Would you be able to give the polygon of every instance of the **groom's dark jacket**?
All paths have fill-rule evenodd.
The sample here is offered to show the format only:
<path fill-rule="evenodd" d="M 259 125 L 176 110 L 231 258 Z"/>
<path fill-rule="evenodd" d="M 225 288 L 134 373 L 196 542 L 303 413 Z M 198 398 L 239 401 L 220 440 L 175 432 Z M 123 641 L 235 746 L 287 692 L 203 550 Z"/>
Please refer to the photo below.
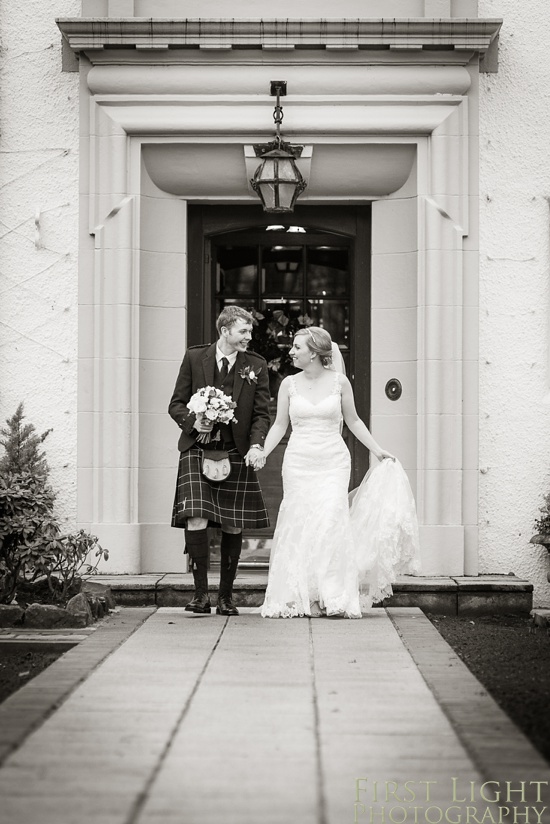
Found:
<path fill-rule="evenodd" d="M 267 364 L 264 358 L 253 352 L 239 352 L 233 366 L 234 380 L 232 396 L 237 405 L 234 411 L 237 421 L 231 423 L 233 438 L 240 454 L 244 457 L 253 443 L 263 445 L 271 423 L 269 408 L 270 395 Z M 182 431 L 178 443 L 179 452 L 184 452 L 196 444 L 197 433 L 194 429 L 196 416 L 187 409 L 187 404 L 192 396 L 197 390 L 206 386 L 214 386 L 216 366 L 216 343 L 189 347 L 184 357 L 169 406 L 169 413 Z M 256 380 L 246 378 L 251 371 L 255 374 Z"/>

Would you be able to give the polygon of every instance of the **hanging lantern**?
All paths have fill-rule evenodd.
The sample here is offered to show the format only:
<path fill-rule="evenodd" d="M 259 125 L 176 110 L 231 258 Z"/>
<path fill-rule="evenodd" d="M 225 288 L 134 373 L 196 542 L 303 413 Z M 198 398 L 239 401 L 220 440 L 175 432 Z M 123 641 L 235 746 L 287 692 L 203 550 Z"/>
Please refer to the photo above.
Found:
<path fill-rule="evenodd" d="M 263 162 L 257 169 L 251 182 L 251 186 L 261 199 L 264 211 L 273 213 L 280 212 L 292 212 L 297 198 L 306 187 L 306 183 L 296 165 L 293 155 L 283 149 L 276 148 L 261 155 Z"/>
<path fill-rule="evenodd" d="M 275 140 L 267 144 L 259 144 L 254 146 L 256 155 L 263 160 L 250 182 L 253 189 L 261 199 L 264 211 L 271 213 L 292 212 L 298 196 L 303 192 L 307 185 L 296 164 L 295 158 L 300 156 L 303 146 L 292 146 L 281 139 L 280 129 L 283 117 L 283 110 L 280 104 L 280 95 L 286 95 L 286 81 L 273 81 L 271 85 L 271 94 L 276 94 L 277 100 L 273 116 L 276 126 L 276 135 Z"/>

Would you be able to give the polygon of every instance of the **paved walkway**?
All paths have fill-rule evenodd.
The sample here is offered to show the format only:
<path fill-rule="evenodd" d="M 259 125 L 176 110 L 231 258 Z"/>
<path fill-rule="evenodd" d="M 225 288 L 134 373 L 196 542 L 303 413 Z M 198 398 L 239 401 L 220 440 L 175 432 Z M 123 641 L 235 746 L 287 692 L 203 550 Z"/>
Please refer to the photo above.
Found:
<path fill-rule="evenodd" d="M 193 615 L 176 608 L 123 611 L 0 706 L 0 759 L 3 741 L 4 764 L 0 770 L 0 819 L 3 824 L 257 824 L 386 824 L 458 822 L 548 822 L 550 787 L 543 785 L 539 803 L 533 781 L 550 781 L 549 767 L 486 693 L 418 609 L 372 610 L 360 621 L 318 619 L 264 620 L 252 609 L 235 618 Z M 518 791 L 509 803 L 502 794 L 499 808 L 490 792 L 506 789 L 506 780 Z M 24 720 L 34 707 L 34 731 Z M 483 780 L 501 782 L 481 790 Z"/>

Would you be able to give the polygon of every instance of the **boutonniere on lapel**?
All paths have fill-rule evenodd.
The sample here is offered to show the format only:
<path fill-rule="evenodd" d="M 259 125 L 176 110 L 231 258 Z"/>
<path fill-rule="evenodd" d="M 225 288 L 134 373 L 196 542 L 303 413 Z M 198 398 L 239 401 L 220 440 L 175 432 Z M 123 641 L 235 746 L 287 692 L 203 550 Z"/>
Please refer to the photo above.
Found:
<path fill-rule="evenodd" d="M 246 380 L 250 385 L 252 382 L 257 383 L 258 381 L 258 375 L 262 372 L 262 367 L 256 371 L 249 365 L 240 369 L 239 375 L 241 379 Z"/>

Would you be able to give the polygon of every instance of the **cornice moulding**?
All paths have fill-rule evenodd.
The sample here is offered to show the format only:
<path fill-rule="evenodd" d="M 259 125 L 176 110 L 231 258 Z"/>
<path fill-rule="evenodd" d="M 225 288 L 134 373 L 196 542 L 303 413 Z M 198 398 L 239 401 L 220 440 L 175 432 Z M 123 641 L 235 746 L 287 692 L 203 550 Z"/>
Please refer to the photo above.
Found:
<path fill-rule="evenodd" d="M 389 49 L 419 51 L 423 49 L 470 51 L 485 54 L 497 36 L 502 24 L 502 19 L 431 19 L 427 18 L 379 19 L 240 19 L 82 18 L 58 18 L 56 22 L 71 49 L 76 52 L 121 47 L 142 49 L 197 48 L 330 48 Z"/>

